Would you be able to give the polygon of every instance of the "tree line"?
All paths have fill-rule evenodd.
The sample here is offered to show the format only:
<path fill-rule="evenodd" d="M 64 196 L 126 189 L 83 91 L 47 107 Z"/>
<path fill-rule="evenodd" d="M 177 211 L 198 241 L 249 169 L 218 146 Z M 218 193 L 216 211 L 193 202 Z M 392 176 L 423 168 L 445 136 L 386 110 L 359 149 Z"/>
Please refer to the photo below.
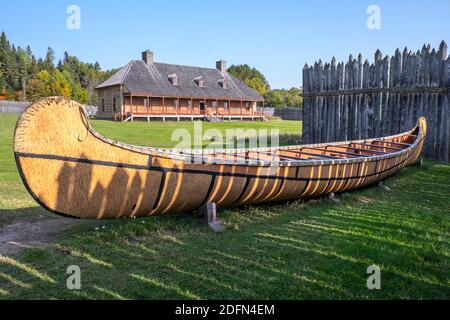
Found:
<path fill-rule="evenodd" d="M 12 46 L 3 31 L 0 37 L 0 100 L 29 101 L 34 101 L 40 98 L 50 96 L 63 96 L 77 101 L 84 104 L 97 105 L 98 100 L 95 87 L 115 73 L 117 69 L 102 71 L 99 63 L 85 63 L 65 52 L 63 58 L 55 64 L 55 54 L 52 48 L 48 48 L 45 57 L 41 58 L 36 57 L 29 46 L 24 48 Z M 301 88 L 283 89 L 272 89 L 265 77 L 259 70 L 246 65 L 232 65 L 227 71 L 244 82 L 250 87 L 259 92 L 266 99 L 266 106 L 275 107 L 302 107 Z"/>
<path fill-rule="evenodd" d="M 251 88 L 257 91 L 264 97 L 266 106 L 278 108 L 283 107 L 301 107 L 303 103 L 303 100 L 300 94 L 302 93 L 301 88 L 294 87 L 290 89 L 272 89 L 265 77 L 261 72 L 254 68 L 251 68 L 248 64 L 242 65 L 232 65 L 227 71 L 231 74 L 245 83 Z"/>
<path fill-rule="evenodd" d="M 97 96 L 95 90 L 95 86 L 102 82 L 113 74 L 115 70 L 107 71 L 102 71 L 99 63 L 85 63 L 65 52 L 63 59 L 58 61 L 55 66 L 55 54 L 52 48 L 48 48 L 47 52 L 44 58 L 36 58 L 29 45 L 25 48 L 12 46 L 3 31 L 0 37 L 0 100 L 30 101 L 34 101 L 42 97 L 51 96 L 63 96 L 77 101 L 84 104 L 97 105 Z"/>

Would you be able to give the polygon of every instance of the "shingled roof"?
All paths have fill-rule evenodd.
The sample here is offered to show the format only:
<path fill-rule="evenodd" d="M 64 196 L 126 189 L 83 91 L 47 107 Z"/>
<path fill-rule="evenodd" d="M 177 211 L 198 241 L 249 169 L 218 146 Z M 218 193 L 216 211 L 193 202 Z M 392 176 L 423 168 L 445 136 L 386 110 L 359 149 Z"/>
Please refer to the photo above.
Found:
<path fill-rule="evenodd" d="M 138 60 L 132 60 L 111 77 L 95 88 L 99 89 L 119 85 L 123 85 L 128 92 L 135 93 L 148 94 L 154 96 L 179 97 L 208 98 L 220 98 L 257 101 L 263 101 L 264 99 L 258 92 L 250 88 L 243 82 L 228 73 L 224 73 L 217 69 L 197 67 L 160 63 L 154 63 L 148 64 L 144 61 Z M 169 75 L 178 77 L 177 85 L 173 85 L 169 79 Z M 199 77 L 203 78 L 203 87 L 201 87 L 194 81 Z M 225 89 L 223 85 L 224 78 L 228 81 Z"/>

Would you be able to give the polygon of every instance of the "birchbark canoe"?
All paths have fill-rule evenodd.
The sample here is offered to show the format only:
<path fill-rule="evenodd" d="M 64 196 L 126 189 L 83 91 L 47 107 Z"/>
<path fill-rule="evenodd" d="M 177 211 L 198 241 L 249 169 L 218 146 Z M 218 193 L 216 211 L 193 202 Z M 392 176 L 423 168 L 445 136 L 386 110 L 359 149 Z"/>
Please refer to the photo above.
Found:
<path fill-rule="evenodd" d="M 41 99 L 26 109 L 17 122 L 14 139 L 14 153 L 19 173 L 28 191 L 41 206 L 52 212 L 65 216 L 89 219 L 108 219 L 145 216 L 178 212 L 192 212 L 206 203 L 215 203 L 219 207 L 255 204 L 318 196 L 346 191 L 375 183 L 416 162 L 420 156 L 426 134 L 426 122 L 424 118 L 419 119 L 417 127 L 408 132 L 383 138 L 344 142 L 269 148 L 218 150 L 176 150 L 134 146 L 113 141 L 100 135 L 90 125 L 84 108 L 78 103 L 59 97 Z"/>

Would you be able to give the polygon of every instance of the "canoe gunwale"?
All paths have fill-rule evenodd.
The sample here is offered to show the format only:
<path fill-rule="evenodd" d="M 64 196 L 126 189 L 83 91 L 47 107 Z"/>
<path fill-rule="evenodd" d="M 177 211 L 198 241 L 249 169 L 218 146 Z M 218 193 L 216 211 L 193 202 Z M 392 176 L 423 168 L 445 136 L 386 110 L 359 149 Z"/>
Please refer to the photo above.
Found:
<path fill-rule="evenodd" d="M 314 144 L 296 145 L 277 147 L 254 148 L 218 149 L 207 150 L 183 149 L 171 149 L 139 146 L 128 144 L 113 140 L 102 135 L 95 130 L 90 123 L 89 118 L 84 106 L 74 101 L 71 101 L 63 97 L 52 97 L 48 98 L 44 98 L 30 105 L 23 113 L 16 125 L 16 131 L 22 117 L 35 107 L 39 107 L 40 103 L 46 103 L 53 100 L 57 101 L 64 100 L 70 103 L 71 105 L 79 108 L 80 112 L 81 121 L 87 129 L 87 134 L 91 134 L 97 139 L 106 144 L 128 151 L 175 161 L 179 161 L 189 164 L 207 164 L 226 165 L 240 167 L 297 167 L 323 165 L 346 164 L 369 162 L 394 158 L 399 156 L 416 148 L 420 144 L 424 138 L 424 128 L 426 130 L 426 123 L 423 118 L 419 119 L 416 127 L 406 132 L 384 137 L 377 138 Z M 319 160 L 315 159 L 283 160 L 262 160 L 248 159 L 236 161 L 235 159 L 227 159 L 209 156 L 215 153 L 223 153 L 229 155 L 237 154 L 247 152 L 265 152 L 289 150 L 304 148 L 316 148 L 338 146 L 344 146 L 351 143 L 369 143 L 373 141 L 379 141 L 381 142 L 410 135 L 417 130 L 417 135 L 415 141 L 406 148 L 398 151 L 380 155 L 355 157 L 351 158 L 329 159 Z M 183 152 L 191 152 L 188 154 L 179 154 Z"/>
<path fill-rule="evenodd" d="M 379 138 L 355 140 L 339 142 L 287 146 L 279 147 L 255 148 L 227 149 L 202 150 L 184 149 L 170 149 L 138 146 L 115 141 L 104 136 L 97 132 L 90 124 L 87 118 L 88 129 L 91 134 L 103 142 L 122 149 L 142 154 L 190 163 L 203 164 L 211 164 L 241 166 L 278 167 L 322 165 L 342 164 L 346 164 L 384 160 L 396 157 L 414 149 L 424 138 L 423 129 L 420 123 L 414 128 L 406 132 L 394 135 Z M 365 156 L 350 158 L 318 160 L 309 160 L 275 161 L 247 159 L 238 161 L 234 160 L 228 160 L 216 157 L 206 157 L 207 155 L 216 153 L 235 154 L 246 152 L 262 152 L 279 151 L 303 148 L 318 148 L 328 146 L 340 146 L 351 143 L 369 143 L 373 141 L 384 141 L 410 135 L 418 128 L 418 133 L 415 141 L 406 148 L 395 152 L 391 152 L 387 154 L 374 156 Z M 87 115 L 82 105 L 81 107 L 85 116 Z M 180 154 L 180 152 L 192 152 L 189 154 Z"/>
<path fill-rule="evenodd" d="M 264 148 L 189 150 L 142 147 L 116 142 L 99 134 L 91 125 L 85 109 L 79 104 L 64 98 L 54 97 L 40 100 L 26 109 L 17 122 L 14 137 L 14 155 L 20 176 L 27 190 L 40 205 L 51 212 L 68 217 L 94 219 L 110 219 L 195 210 L 208 201 L 214 201 L 220 207 L 281 201 L 349 190 L 381 180 L 417 160 L 427 133 L 426 121 L 422 117 L 415 128 L 407 132 L 381 138 L 352 141 Z M 366 149 L 353 149 L 353 158 L 336 157 L 331 159 L 317 159 L 321 154 L 333 156 L 334 149 L 342 148 L 352 150 L 351 143 L 371 143 L 378 148 L 396 143 L 402 146 L 390 153 L 376 154 L 369 145 Z M 299 154 L 298 159 L 277 161 L 260 159 L 281 151 L 277 155 L 289 154 L 289 149 Z M 313 153 L 319 152 L 316 158 L 302 159 L 309 150 Z M 59 107 L 67 107 L 61 114 L 55 113 Z M 244 156 L 243 161 L 235 159 Z M 63 124 L 58 127 L 58 120 Z"/>

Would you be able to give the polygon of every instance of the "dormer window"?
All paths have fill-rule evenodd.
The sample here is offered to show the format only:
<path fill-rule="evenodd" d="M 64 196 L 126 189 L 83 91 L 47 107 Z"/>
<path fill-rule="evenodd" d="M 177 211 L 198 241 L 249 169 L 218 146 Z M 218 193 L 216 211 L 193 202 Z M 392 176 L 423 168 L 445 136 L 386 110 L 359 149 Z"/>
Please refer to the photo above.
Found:
<path fill-rule="evenodd" d="M 224 78 L 220 79 L 219 78 L 218 82 L 221 87 L 225 89 L 228 89 L 228 80 Z"/>
<path fill-rule="evenodd" d="M 204 80 L 202 76 L 200 76 L 195 78 L 194 77 L 194 82 L 200 87 L 204 87 Z"/>
<path fill-rule="evenodd" d="M 168 77 L 168 79 L 171 84 L 176 86 L 177 84 L 178 86 L 178 77 L 174 72 L 173 74 L 169 74 Z"/>

